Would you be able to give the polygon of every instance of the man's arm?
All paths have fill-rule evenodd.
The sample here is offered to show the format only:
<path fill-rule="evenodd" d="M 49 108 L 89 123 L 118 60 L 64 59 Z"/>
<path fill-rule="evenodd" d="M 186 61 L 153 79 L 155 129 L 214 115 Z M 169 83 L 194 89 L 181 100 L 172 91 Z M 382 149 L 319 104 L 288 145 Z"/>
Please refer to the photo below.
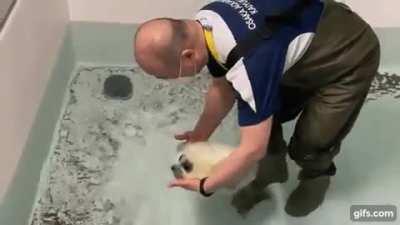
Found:
<path fill-rule="evenodd" d="M 219 125 L 233 107 L 235 100 L 234 92 L 232 87 L 228 81 L 224 78 L 213 78 L 211 85 L 209 86 L 207 94 L 205 100 L 205 105 L 202 113 L 193 131 L 194 133 L 199 135 L 201 139 L 207 140 Z"/>
<path fill-rule="evenodd" d="M 250 126 L 243 127 L 240 129 L 241 133 L 241 140 L 240 146 L 231 153 L 226 159 L 222 161 L 218 168 L 214 172 L 207 180 L 204 187 L 206 192 L 212 192 L 219 188 L 229 184 L 238 176 L 240 176 L 248 172 L 251 167 L 264 157 L 267 152 L 267 148 L 269 141 L 271 130 L 273 117 L 271 115 L 269 118 L 258 124 Z"/>
<path fill-rule="evenodd" d="M 267 148 L 270 136 L 272 124 L 272 115 L 269 118 L 258 124 L 241 128 L 241 141 L 240 146 L 236 149 L 225 159 L 221 162 L 204 184 L 204 188 L 206 192 L 213 192 L 219 188 L 229 186 L 233 181 L 237 180 L 236 178 L 248 172 L 251 167 L 264 157 L 267 152 Z M 199 191 L 200 181 L 199 179 L 176 179 L 169 184 L 169 187 L 180 187 L 194 191 Z"/>

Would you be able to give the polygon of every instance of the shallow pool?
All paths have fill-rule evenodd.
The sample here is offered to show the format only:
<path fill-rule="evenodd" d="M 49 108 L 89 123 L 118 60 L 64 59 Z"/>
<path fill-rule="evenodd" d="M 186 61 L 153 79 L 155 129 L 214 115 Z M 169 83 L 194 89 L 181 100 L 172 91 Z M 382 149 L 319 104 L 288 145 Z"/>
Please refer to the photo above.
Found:
<path fill-rule="evenodd" d="M 289 158 L 290 180 L 283 184 L 273 184 L 268 189 L 272 197 L 255 207 L 246 218 L 240 217 L 230 205 L 230 196 L 221 194 L 207 200 L 196 194 L 177 189 L 168 189 L 167 184 L 173 177 L 169 169 L 176 157 L 175 150 L 177 143 L 173 138 L 173 134 L 192 128 L 201 112 L 204 94 L 209 77 L 205 74 L 198 75 L 196 80 L 188 85 L 174 84 L 147 76 L 135 65 L 129 64 L 131 36 L 134 30 L 131 26 L 95 24 L 72 24 L 69 46 L 74 49 L 75 68 L 71 74 L 54 74 L 55 78 L 63 75 L 65 86 L 51 86 L 45 100 L 51 102 L 51 96 L 63 93 L 62 102 L 52 134 L 51 140 L 40 175 L 40 180 L 29 224 L 34 225 L 55 224 L 116 225 L 182 224 L 207 225 L 244 224 L 248 225 L 287 224 L 354 224 L 350 219 L 350 206 L 355 204 L 400 205 L 400 166 L 400 140 L 398 136 L 400 125 L 400 75 L 400 61 L 398 68 L 392 53 L 384 55 L 381 69 L 375 80 L 367 101 L 353 130 L 343 143 L 341 152 L 336 159 L 338 173 L 333 179 L 324 204 L 307 217 L 295 218 L 286 214 L 284 210 L 285 201 L 297 184 L 297 167 Z M 231 144 L 238 144 L 238 130 L 234 109 L 211 139 Z M 105 83 L 111 76 L 129 79 L 131 85 L 122 94 L 105 90 Z M 285 136 L 289 139 L 293 126 L 293 122 L 284 125 Z M 377 224 L 396 224 L 398 221 Z M 382 39 L 392 36 L 385 33 Z"/>

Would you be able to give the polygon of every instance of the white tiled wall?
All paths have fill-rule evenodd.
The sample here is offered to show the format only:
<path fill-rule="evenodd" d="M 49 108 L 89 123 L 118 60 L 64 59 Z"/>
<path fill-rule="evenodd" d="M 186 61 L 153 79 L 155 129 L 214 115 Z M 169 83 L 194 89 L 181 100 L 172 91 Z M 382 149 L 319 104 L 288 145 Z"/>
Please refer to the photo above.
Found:
<path fill-rule="evenodd" d="M 69 0 L 71 20 L 76 21 L 92 21 L 109 22 L 132 23 L 138 23 L 151 18 L 163 16 L 174 17 L 178 18 L 185 17 L 191 17 L 194 13 L 202 4 L 206 0 L 112 0 L 114 1 L 106 0 Z"/>
<path fill-rule="evenodd" d="M 138 23 L 150 18 L 162 16 L 178 17 L 191 17 L 195 12 L 207 0 L 170 0 L 166 1 L 154 0 L 117 0 L 113 1 L 107 0 L 69 0 L 71 20 L 76 21 L 93 21 L 110 22 L 133 23 Z M 400 0 L 340 0 L 347 3 L 375 27 L 387 27 L 400 26 L 400 15 L 397 10 L 400 9 Z"/>
<path fill-rule="evenodd" d="M 400 6 L 400 0 L 378 0 L 380 1 L 372 0 L 343 0 L 342 2 L 349 4 L 352 8 L 362 16 L 375 27 L 400 27 L 400 16 L 399 12 Z"/>
<path fill-rule="evenodd" d="M 43 94 L 63 36 L 68 19 L 68 9 L 66 0 L 43 0 L 39 1 L 25 0 L 18 0 L 8 20 L 0 34 L 0 139 L 0 202 L 10 184 L 36 114 L 41 99 Z"/>

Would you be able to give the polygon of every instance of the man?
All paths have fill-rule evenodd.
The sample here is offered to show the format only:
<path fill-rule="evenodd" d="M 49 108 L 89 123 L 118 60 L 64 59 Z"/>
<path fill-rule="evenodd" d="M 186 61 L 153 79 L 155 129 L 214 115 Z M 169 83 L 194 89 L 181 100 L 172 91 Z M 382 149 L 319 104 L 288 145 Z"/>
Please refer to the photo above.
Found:
<path fill-rule="evenodd" d="M 196 141 L 206 141 L 237 101 L 241 138 L 239 147 L 222 164 L 211 177 L 201 180 L 175 180 L 169 185 L 199 192 L 207 196 L 258 162 L 259 170 L 255 180 L 235 195 L 232 202 L 240 213 L 245 213 L 257 203 L 269 196 L 263 190 L 271 183 L 287 181 L 288 175 L 286 161 L 286 152 L 301 168 L 298 187 L 290 194 L 285 207 L 286 212 L 293 216 L 306 216 L 322 203 L 332 176 L 336 175 L 336 169 L 333 159 L 338 154 L 341 143 L 352 127 L 360 111 L 380 61 L 379 41 L 370 26 L 344 4 L 332 1 L 306 0 L 287 1 L 269 0 L 218 0 L 207 5 L 198 12 L 195 20 L 179 20 L 164 18 L 149 21 L 141 25 L 137 32 L 134 45 L 136 60 L 146 72 L 162 79 L 180 78 L 193 76 L 206 65 L 213 78 L 206 97 L 205 107 L 194 130 L 176 136 L 177 140 Z M 281 124 L 297 117 L 296 128 L 287 146 L 283 138 Z"/>

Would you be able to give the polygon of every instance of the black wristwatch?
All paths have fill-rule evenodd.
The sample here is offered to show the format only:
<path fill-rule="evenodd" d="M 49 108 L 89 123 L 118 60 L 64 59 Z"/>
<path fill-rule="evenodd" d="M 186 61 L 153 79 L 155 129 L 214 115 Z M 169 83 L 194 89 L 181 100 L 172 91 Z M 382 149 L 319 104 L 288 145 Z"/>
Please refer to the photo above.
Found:
<path fill-rule="evenodd" d="M 201 194 L 205 197 L 209 197 L 214 194 L 212 193 L 206 193 L 204 189 L 204 185 L 206 181 L 208 178 L 209 177 L 204 177 L 206 178 L 202 178 L 200 181 L 199 190 L 200 194 Z"/>

